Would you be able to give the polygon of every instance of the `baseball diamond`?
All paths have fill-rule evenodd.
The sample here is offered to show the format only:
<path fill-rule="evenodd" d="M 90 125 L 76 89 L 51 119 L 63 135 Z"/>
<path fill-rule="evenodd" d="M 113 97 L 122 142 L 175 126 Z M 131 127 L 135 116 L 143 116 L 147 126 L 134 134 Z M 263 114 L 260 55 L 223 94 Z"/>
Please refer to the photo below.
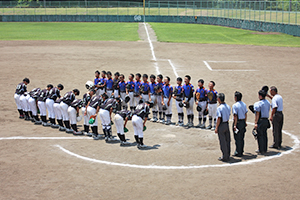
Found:
<path fill-rule="evenodd" d="M 117 23 L 105 24 L 95 24 L 99 32 L 91 33 L 92 41 L 80 35 L 80 29 L 72 34 L 73 40 L 18 39 L 15 32 L 9 39 L 0 40 L 0 58 L 2 91 L 0 153 L 1 199 L 46 199 L 50 198 L 69 199 L 199 199 L 266 199 L 298 199 L 300 195 L 297 191 L 299 186 L 299 137 L 297 112 L 299 99 L 289 97 L 298 93 L 296 88 L 300 83 L 298 78 L 299 48 L 295 47 L 246 45 L 241 39 L 240 44 L 216 44 L 220 41 L 232 40 L 230 36 L 219 34 L 220 39 L 210 44 L 188 43 L 193 37 L 184 31 L 196 29 L 193 25 L 187 26 L 154 23 L 122 24 Z M 279 35 L 262 35 L 261 38 L 271 37 L 270 41 L 283 38 Z M 27 25 L 37 28 L 48 25 L 36 23 Z M 48 35 L 59 34 L 55 27 Z M 299 38 L 294 38 L 290 45 L 297 44 Z M 252 129 L 256 130 L 257 136 L 253 136 Z M 82 23 L 88 30 L 90 25 Z M 108 27 L 114 27 L 109 30 L 103 30 Z"/>

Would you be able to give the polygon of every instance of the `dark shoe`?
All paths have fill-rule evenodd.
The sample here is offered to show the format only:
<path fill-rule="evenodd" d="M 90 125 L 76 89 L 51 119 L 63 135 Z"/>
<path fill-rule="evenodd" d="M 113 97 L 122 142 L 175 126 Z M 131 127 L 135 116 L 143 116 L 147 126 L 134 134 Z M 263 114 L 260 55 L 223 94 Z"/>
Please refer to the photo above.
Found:
<path fill-rule="evenodd" d="M 20 119 L 24 119 L 26 117 L 24 115 L 20 115 L 19 117 Z"/>
<path fill-rule="evenodd" d="M 232 155 L 238 157 L 242 157 L 243 155 L 244 154 L 240 154 L 236 152 Z"/>
<path fill-rule="evenodd" d="M 273 145 L 268 148 L 280 149 L 280 147 L 277 147 Z"/>
<path fill-rule="evenodd" d="M 221 157 L 219 157 L 218 160 L 224 162 L 228 162 L 230 160 L 228 159 L 224 159 Z"/>
<path fill-rule="evenodd" d="M 205 128 L 207 129 L 211 129 L 213 127 L 210 125 Z"/>

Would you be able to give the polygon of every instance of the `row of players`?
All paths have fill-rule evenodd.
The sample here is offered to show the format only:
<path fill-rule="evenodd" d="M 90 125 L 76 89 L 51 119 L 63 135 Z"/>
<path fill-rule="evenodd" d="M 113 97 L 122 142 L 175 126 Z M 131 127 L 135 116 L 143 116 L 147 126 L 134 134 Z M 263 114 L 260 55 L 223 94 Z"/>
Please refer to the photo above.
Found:
<path fill-rule="evenodd" d="M 175 100 L 178 116 L 178 126 L 183 126 L 187 128 L 193 127 L 194 117 L 194 112 L 193 107 L 195 102 L 197 107 L 199 123 L 196 127 L 210 129 L 214 130 L 216 125 L 217 103 L 217 92 L 214 88 L 215 82 L 210 80 L 207 90 L 204 86 L 204 80 L 200 79 L 198 82 L 198 88 L 194 91 L 194 87 L 190 82 L 192 78 L 188 75 L 184 76 L 184 80 L 180 77 L 177 78 L 177 85 L 173 88 L 170 84 L 170 79 L 167 75 L 164 79 L 161 74 L 156 76 L 151 74 L 150 78 L 150 82 L 148 82 L 148 75 L 146 74 L 141 75 L 140 73 L 135 74 L 130 74 L 126 83 L 125 76 L 116 72 L 113 79 L 111 72 L 102 71 L 100 77 L 100 72 L 96 70 L 94 82 L 88 82 L 88 88 L 93 88 L 97 89 L 96 96 L 105 93 L 110 97 L 112 95 L 116 97 L 120 97 L 123 101 L 122 103 L 123 109 L 127 109 L 129 103 L 130 110 L 133 111 L 141 99 L 145 101 L 153 101 L 154 104 L 152 110 L 153 116 L 151 120 L 153 122 L 159 122 L 168 125 L 172 124 L 171 120 L 172 116 L 172 101 Z M 185 106 L 188 122 L 185 126 L 183 123 L 184 119 L 184 114 L 183 108 Z M 207 113 L 209 116 L 209 126 L 205 126 Z M 130 99 L 127 105 L 126 97 Z M 214 126 L 212 126 L 212 122 L 214 119 Z"/>

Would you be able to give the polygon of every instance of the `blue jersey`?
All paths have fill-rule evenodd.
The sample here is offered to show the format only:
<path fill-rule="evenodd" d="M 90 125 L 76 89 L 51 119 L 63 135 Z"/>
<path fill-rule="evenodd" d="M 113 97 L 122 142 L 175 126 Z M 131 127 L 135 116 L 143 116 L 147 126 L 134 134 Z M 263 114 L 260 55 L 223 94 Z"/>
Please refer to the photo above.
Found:
<path fill-rule="evenodd" d="M 133 81 L 128 81 L 126 84 L 128 90 L 133 90 L 135 85 L 135 82 Z M 129 86 L 128 87 L 128 85 L 129 85 Z"/>
<path fill-rule="evenodd" d="M 94 81 L 94 85 L 99 85 L 97 84 L 101 81 L 100 80 L 99 78 L 95 78 Z"/>
<path fill-rule="evenodd" d="M 169 84 L 170 85 L 164 85 L 163 88 L 163 94 L 165 98 L 169 98 L 173 91 L 173 87 Z"/>
<path fill-rule="evenodd" d="M 134 84 L 134 91 L 135 93 L 139 93 L 139 90 L 142 83 L 141 81 L 135 81 Z"/>
<path fill-rule="evenodd" d="M 142 85 L 143 86 L 143 90 L 142 93 L 144 94 L 148 94 L 150 90 L 149 82 L 142 82 L 141 86 Z"/>
<path fill-rule="evenodd" d="M 184 96 L 188 98 L 193 96 L 194 90 L 194 89 L 193 85 L 189 83 L 188 85 L 184 84 L 183 87 L 184 92 Z"/>
<path fill-rule="evenodd" d="M 119 84 L 120 92 L 126 92 L 126 82 L 125 81 L 121 82 L 120 80 Z"/>
<path fill-rule="evenodd" d="M 155 83 L 157 82 L 151 83 L 153 82 L 149 83 L 150 91 L 151 94 L 155 94 L 155 90 L 154 89 L 157 84 Z"/>
<path fill-rule="evenodd" d="M 156 84 L 158 85 L 161 89 L 163 89 L 164 83 L 162 82 Z M 160 91 L 159 95 L 163 94 L 161 93 Z"/>
<path fill-rule="evenodd" d="M 217 96 L 218 92 L 217 91 L 213 89 L 213 90 L 208 89 L 206 90 L 207 94 L 207 97 L 208 103 L 214 104 L 217 103 Z"/>
<path fill-rule="evenodd" d="M 100 81 L 99 82 L 103 85 L 106 83 L 107 79 L 105 78 L 100 78 Z"/>
<path fill-rule="evenodd" d="M 203 87 L 200 88 L 199 86 L 196 91 L 196 93 L 200 93 L 200 96 L 199 101 L 206 101 L 207 99 L 207 90 Z"/>
<path fill-rule="evenodd" d="M 108 90 L 112 90 L 113 88 L 113 79 L 107 79 L 106 82 L 106 87 Z"/>
<path fill-rule="evenodd" d="M 176 96 L 181 96 L 183 93 L 183 86 L 182 85 L 178 86 L 179 85 L 175 86 L 175 90 L 177 91 L 175 95 Z"/>

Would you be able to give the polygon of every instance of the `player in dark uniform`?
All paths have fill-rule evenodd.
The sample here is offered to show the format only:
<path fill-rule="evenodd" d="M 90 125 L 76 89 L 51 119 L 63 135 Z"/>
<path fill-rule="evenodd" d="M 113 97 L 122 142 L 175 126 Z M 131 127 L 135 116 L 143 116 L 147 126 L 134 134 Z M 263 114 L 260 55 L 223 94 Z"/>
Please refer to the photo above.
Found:
<path fill-rule="evenodd" d="M 183 86 L 184 93 L 184 97 L 183 104 L 186 105 L 186 110 L 188 122 L 185 126 L 187 128 L 193 127 L 194 115 L 193 110 L 194 100 L 193 96 L 194 92 L 194 86 L 190 83 L 191 77 L 188 75 L 186 75 L 185 78 L 185 84 Z"/>
<path fill-rule="evenodd" d="M 93 89 L 89 91 L 83 95 L 83 97 L 82 112 L 84 120 L 84 131 L 83 133 L 88 136 L 92 136 L 91 132 L 90 134 L 89 131 L 89 119 L 87 115 L 84 115 L 85 112 L 87 108 L 88 103 L 89 103 L 92 98 L 92 96 L 97 92 Z"/>
<path fill-rule="evenodd" d="M 157 105 L 155 91 L 156 84 L 155 79 L 156 81 L 156 76 L 152 74 L 150 77 L 149 90 L 150 88 L 150 97 L 149 101 L 150 99 L 154 104 L 152 108 L 153 117 L 152 118 L 150 121 L 153 122 L 157 122 L 158 120 L 158 118 L 157 113 L 158 115 Z"/>
<path fill-rule="evenodd" d="M 101 96 L 97 96 L 92 97 L 90 101 L 88 103 L 85 111 L 84 116 L 87 116 L 88 119 L 92 118 L 96 119 L 95 120 L 93 124 L 90 124 L 93 134 L 93 138 L 96 139 L 100 139 L 100 135 L 98 133 L 98 118 L 97 118 L 99 110 L 100 110 L 100 105 L 101 105 L 103 101 Z"/>
<path fill-rule="evenodd" d="M 48 94 L 48 93 L 53 87 L 53 85 L 49 84 L 48 84 L 46 89 L 41 90 L 38 99 L 37 97 L 39 112 L 40 110 L 40 116 L 42 123 L 41 122 L 37 122 L 34 124 L 38 125 L 43 124 L 43 126 L 50 126 L 48 125 L 47 125 L 47 121 L 46 114 L 47 116 L 46 104 L 45 102 L 47 98 Z"/>
<path fill-rule="evenodd" d="M 29 118 L 28 111 L 27 113 L 23 110 L 22 106 L 21 101 L 20 99 L 24 98 L 24 93 L 27 92 L 27 85 L 28 83 L 29 85 L 30 81 L 28 78 L 24 78 L 22 83 L 20 83 L 17 85 L 14 97 L 17 107 L 19 113 L 19 117 L 20 119 L 24 119 L 24 113 L 26 117 Z"/>
<path fill-rule="evenodd" d="M 180 103 L 182 103 L 184 94 L 183 92 L 184 92 L 182 84 L 182 79 L 183 78 L 179 77 L 177 79 L 177 87 L 176 85 L 174 91 L 174 95 L 173 97 L 176 101 L 176 106 L 178 114 L 178 123 L 175 125 L 179 126 L 183 126 L 184 125 L 183 123 L 184 115 L 183 111 L 183 107 L 180 106 Z"/>
<path fill-rule="evenodd" d="M 51 122 L 46 124 L 54 128 L 57 128 L 55 120 L 55 114 L 53 106 L 54 102 L 55 104 L 56 99 L 61 97 L 60 92 L 60 91 L 64 89 L 64 86 L 62 84 L 58 84 L 57 87 L 52 88 L 48 93 L 46 101 L 46 105 L 48 112 L 48 117 L 50 121 Z"/>
<path fill-rule="evenodd" d="M 115 117 L 114 116 L 115 125 L 117 130 L 117 134 L 120 139 L 120 146 L 122 146 L 130 144 L 130 143 L 127 142 L 125 137 L 124 130 L 126 127 L 126 125 L 129 119 L 130 121 L 132 117 L 132 112 L 128 110 L 120 110 L 122 111 L 117 111 Z"/>
<path fill-rule="evenodd" d="M 143 140 L 143 130 L 145 126 L 149 113 L 150 110 L 149 106 L 151 105 L 149 101 L 148 102 L 142 103 L 137 106 L 135 111 L 133 113 L 132 122 L 134 130 L 134 136 L 137 143 L 137 147 L 140 148 L 144 148 L 148 147 L 144 145 Z"/>
<path fill-rule="evenodd" d="M 198 111 L 199 117 L 199 124 L 196 126 L 203 129 L 207 127 L 205 127 L 206 119 L 206 115 L 204 115 L 205 110 L 206 112 L 207 102 L 207 92 L 204 86 L 203 87 L 204 81 L 205 80 L 201 79 L 198 82 L 198 87 L 195 93 L 195 102 L 197 106 L 201 108 L 201 109 L 202 110 Z M 203 122 L 202 124 L 202 120 L 203 118 Z"/>
<path fill-rule="evenodd" d="M 112 74 L 109 70 L 107 73 L 106 88 L 106 93 L 108 97 L 109 98 L 110 98 L 112 94 L 114 89 L 113 86 L 114 82 L 112 78 Z"/>
<path fill-rule="evenodd" d="M 73 133 L 73 132 L 70 125 L 69 117 L 68 112 L 68 108 L 75 99 L 75 95 L 76 96 L 80 94 L 80 91 L 77 89 L 72 90 L 74 91 L 70 91 L 65 94 L 63 98 L 61 104 L 60 102 L 61 109 L 63 116 L 63 120 L 66 128 L 66 132 L 69 133 Z"/>
<path fill-rule="evenodd" d="M 218 92 L 214 89 L 215 83 L 214 81 L 210 81 L 208 86 L 207 93 L 207 103 L 208 101 L 207 107 L 209 118 L 209 126 L 205 128 L 207 129 L 211 129 L 212 131 L 215 130 L 216 126 L 217 118 L 217 96 Z M 214 120 L 214 127 L 212 127 L 212 120 Z"/>
<path fill-rule="evenodd" d="M 68 113 L 70 121 L 71 126 L 73 131 L 73 135 L 81 135 L 84 134 L 80 131 L 78 131 L 77 126 L 77 118 L 79 115 L 79 110 L 82 106 L 83 102 L 82 99 L 76 99 L 72 102 L 71 102 L 70 106 L 68 108 Z"/>

